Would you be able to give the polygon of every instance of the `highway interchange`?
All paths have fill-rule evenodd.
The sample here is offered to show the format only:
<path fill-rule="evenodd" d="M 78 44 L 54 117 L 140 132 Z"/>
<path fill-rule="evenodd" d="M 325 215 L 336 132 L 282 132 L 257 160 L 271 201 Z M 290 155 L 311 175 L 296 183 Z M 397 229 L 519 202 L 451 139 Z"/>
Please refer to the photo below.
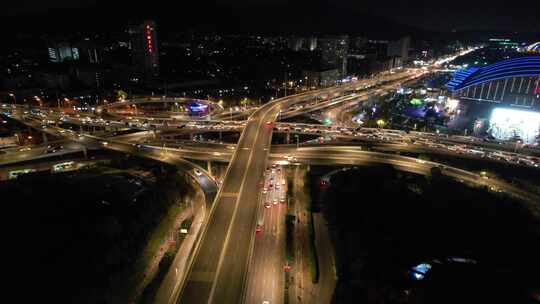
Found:
<path fill-rule="evenodd" d="M 504 191 L 533 203 L 540 201 L 536 196 L 501 181 L 481 178 L 478 174 L 448 166 L 394 154 L 369 151 L 353 145 L 306 144 L 299 147 L 288 145 L 271 147 L 272 132 L 309 134 L 343 140 L 362 140 L 375 143 L 387 149 L 408 150 L 417 148 L 448 151 L 452 153 L 470 154 L 474 157 L 487 157 L 534 167 L 538 166 L 538 158 L 500 151 L 467 137 L 445 137 L 433 134 L 374 129 L 297 124 L 275 123 L 279 119 L 337 106 L 361 102 L 370 96 L 395 87 L 401 83 L 425 75 L 426 70 L 410 70 L 397 75 L 388 75 L 383 81 L 363 80 L 323 90 L 307 92 L 278 99 L 251 110 L 247 120 L 213 122 L 192 120 L 186 121 L 150 117 L 144 121 L 130 117 L 117 120 L 106 120 L 93 115 L 65 115 L 53 109 L 29 109 L 2 104 L 2 109 L 11 117 L 47 133 L 69 140 L 62 144 L 62 150 L 71 151 L 84 147 L 116 150 L 174 164 L 190 174 L 205 190 L 208 213 L 192 254 L 185 263 L 186 275 L 178 278 L 166 302 L 191 303 L 264 303 L 281 303 L 283 257 L 276 244 L 283 243 L 282 221 L 284 212 L 279 203 L 268 208 L 265 199 L 275 194 L 262 194 L 261 185 L 268 187 L 269 175 L 274 178 L 274 188 L 284 176 L 266 171 L 271 164 L 290 165 L 302 163 L 332 165 L 367 165 L 377 163 L 391 164 L 400 170 L 426 175 L 436 166 L 443 174 L 468 183 L 487 186 L 496 191 Z M 145 143 L 160 140 L 155 138 L 156 132 L 178 129 L 182 132 L 234 131 L 242 133 L 237 144 L 192 143 L 181 147 L 167 147 Z M 113 127 L 130 127 L 143 131 L 127 135 L 114 136 L 104 131 L 88 134 L 64 129 L 58 126 L 58 121 L 107 129 Z M 207 171 L 185 159 L 230 162 L 222 185 L 219 189 Z M 44 145 L 0 156 L 2 165 L 46 154 L 49 148 Z M 262 237 L 256 237 L 261 213 L 266 216 Z"/>

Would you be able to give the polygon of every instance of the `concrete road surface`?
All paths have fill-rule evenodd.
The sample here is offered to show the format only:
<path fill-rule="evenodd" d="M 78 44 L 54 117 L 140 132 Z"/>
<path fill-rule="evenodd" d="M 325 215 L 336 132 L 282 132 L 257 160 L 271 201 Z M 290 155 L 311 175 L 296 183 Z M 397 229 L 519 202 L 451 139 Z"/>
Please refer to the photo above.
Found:
<path fill-rule="evenodd" d="M 286 202 L 286 186 L 284 172 L 282 168 L 271 169 L 270 167 L 266 174 L 263 187 L 267 190 L 265 190 L 259 203 L 260 204 L 257 225 L 261 225 L 260 230 L 257 234 L 255 242 L 254 252 L 249 271 L 249 275 L 245 303 L 263 303 L 263 301 L 268 301 L 273 304 L 279 304 L 283 302 L 284 292 L 284 273 L 285 251 L 285 215 L 287 207 Z"/>
<path fill-rule="evenodd" d="M 218 194 L 210 215 L 209 222 L 200 245 L 196 257 L 179 299 L 179 303 L 241 303 L 246 282 L 247 269 L 250 261 L 255 233 L 254 229 L 256 220 L 260 185 L 269 151 L 272 129 L 272 125 L 267 125 L 265 121 L 274 121 L 280 109 L 276 104 L 268 104 L 251 116 L 242 134 L 226 174 L 223 185 Z"/>

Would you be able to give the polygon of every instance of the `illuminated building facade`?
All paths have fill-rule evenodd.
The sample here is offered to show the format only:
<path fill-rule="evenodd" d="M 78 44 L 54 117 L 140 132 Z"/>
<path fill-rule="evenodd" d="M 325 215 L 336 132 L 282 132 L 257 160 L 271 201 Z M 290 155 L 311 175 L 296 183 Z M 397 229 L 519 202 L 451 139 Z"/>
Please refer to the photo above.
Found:
<path fill-rule="evenodd" d="M 470 68 L 457 71 L 451 81 L 447 83 L 447 87 L 454 97 L 464 100 L 470 100 L 483 101 L 508 105 L 518 107 L 540 110 L 540 56 L 526 56 L 502 61 L 480 68 Z"/>
<path fill-rule="evenodd" d="M 60 43 L 52 46 L 48 47 L 48 51 L 49 61 L 57 63 L 58 62 L 70 61 L 74 61 L 79 60 L 79 52 L 78 48 L 74 47 L 67 43 Z"/>
<path fill-rule="evenodd" d="M 540 113 L 537 112 L 505 108 L 496 108 L 491 112 L 489 133 L 496 138 L 500 140 L 518 140 L 530 144 L 535 142 L 539 133 L 540 123 Z"/>

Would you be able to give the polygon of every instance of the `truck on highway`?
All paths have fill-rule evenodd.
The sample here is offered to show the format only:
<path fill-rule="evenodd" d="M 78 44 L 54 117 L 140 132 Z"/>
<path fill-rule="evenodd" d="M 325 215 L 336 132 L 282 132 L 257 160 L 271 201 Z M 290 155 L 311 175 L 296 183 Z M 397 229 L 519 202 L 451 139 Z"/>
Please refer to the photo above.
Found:
<path fill-rule="evenodd" d="M 73 161 L 67 161 L 69 162 L 64 162 L 53 165 L 52 171 L 55 172 L 62 172 L 71 170 L 75 169 L 75 162 Z"/>
<path fill-rule="evenodd" d="M 21 175 L 36 172 L 36 170 L 34 169 L 24 169 L 20 170 L 10 171 L 8 174 L 8 179 L 15 179 L 19 177 Z"/>

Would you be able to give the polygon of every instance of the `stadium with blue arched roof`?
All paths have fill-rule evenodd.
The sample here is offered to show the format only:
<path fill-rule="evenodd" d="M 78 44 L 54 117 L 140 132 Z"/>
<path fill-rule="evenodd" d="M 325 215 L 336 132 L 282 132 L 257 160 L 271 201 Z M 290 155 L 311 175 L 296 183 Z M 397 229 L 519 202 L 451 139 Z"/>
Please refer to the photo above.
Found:
<path fill-rule="evenodd" d="M 525 50 L 526 52 L 535 53 L 540 53 L 540 42 L 536 42 L 526 47 Z"/>
<path fill-rule="evenodd" d="M 455 73 L 453 79 L 445 85 L 455 98 L 483 101 L 505 104 L 529 108 L 540 108 L 540 56 L 525 56 L 501 61 L 481 68 L 473 67 L 467 69 L 459 70 Z"/>

